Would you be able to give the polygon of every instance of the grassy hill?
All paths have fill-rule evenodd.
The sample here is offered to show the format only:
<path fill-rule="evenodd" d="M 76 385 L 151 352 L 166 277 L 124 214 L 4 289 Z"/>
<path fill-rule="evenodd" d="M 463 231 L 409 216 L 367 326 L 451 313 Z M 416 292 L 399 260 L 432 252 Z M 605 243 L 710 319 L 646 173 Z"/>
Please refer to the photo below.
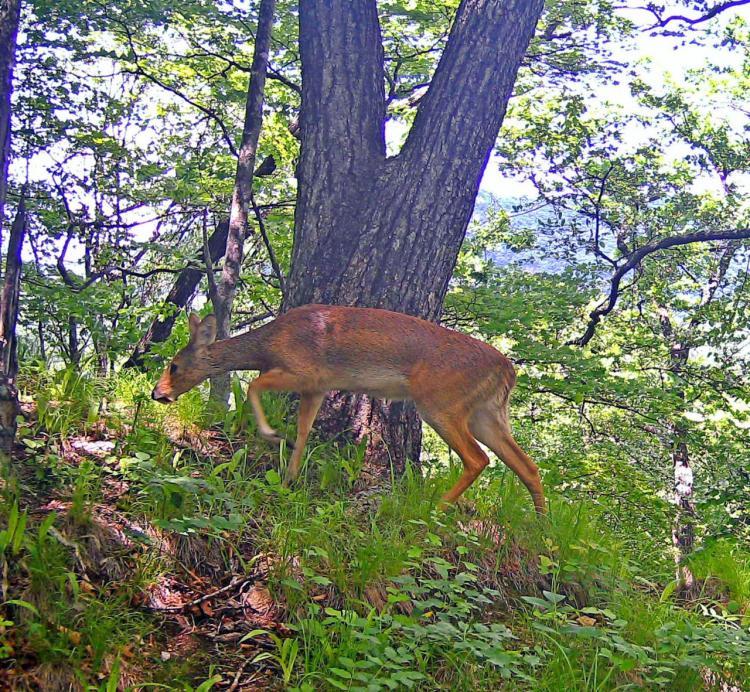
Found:
<path fill-rule="evenodd" d="M 693 571 L 701 583 L 700 597 L 685 603 L 675 594 L 674 567 L 659 532 L 627 535 L 606 519 L 596 504 L 567 499 L 563 487 L 550 489 L 550 516 L 537 519 L 525 491 L 497 460 L 468 494 L 466 504 L 441 514 L 434 505 L 458 470 L 440 441 L 428 438 L 422 472 L 373 484 L 362 479 L 362 450 L 311 443 L 301 484 L 289 490 L 280 485 L 279 451 L 257 439 L 251 419 L 247 435 L 237 432 L 247 412 L 240 406 L 209 428 L 202 421 L 204 405 L 199 392 L 191 392 L 169 409 L 149 401 L 150 381 L 134 374 L 99 380 L 69 371 L 27 373 L 21 383 L 25 412 L 14 468 L 4 471 L 0 501 L 0 565 L 3 578 L 0 617 L 0 687 L 23 690 L 211 689 L 482 690 L 747 689 L 750 679 L 750 556 L 724 540 L 715 541 L 694 555 Z M 265 401 L 272 425 L 289 431 L 284 399 L 269 396 Z"/>

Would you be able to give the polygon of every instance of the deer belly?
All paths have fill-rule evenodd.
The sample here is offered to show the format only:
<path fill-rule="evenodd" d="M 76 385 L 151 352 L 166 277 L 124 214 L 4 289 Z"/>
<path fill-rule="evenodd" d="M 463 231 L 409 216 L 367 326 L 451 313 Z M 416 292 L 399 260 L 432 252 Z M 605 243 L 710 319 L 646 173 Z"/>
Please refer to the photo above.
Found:
<path fill-rule="evenodd" d="M 347 373 L 340 373 L 334 388 L 353 392 L 366 394 L 374 398 L 396 400 L 409 399 L 410 395 L 407 378 L 403 373 L 363 368 Z"/>

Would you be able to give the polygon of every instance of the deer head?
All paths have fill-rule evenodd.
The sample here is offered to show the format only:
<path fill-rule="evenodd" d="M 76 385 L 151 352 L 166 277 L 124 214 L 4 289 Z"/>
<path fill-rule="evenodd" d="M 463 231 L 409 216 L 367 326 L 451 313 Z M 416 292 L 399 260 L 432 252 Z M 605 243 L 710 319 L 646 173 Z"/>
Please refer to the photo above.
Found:
<path fill-rule="evenodd" d="M 190 339 L 188 345 L 178 353 L 164 371 L 152 393 L 152 398 L 158 402 L 166 404 L 174 402 L 180 395 L 186 392 L 213 374 L 212 363 L 208 353 L 208 347 L 215 341 L 217 328 L 215 315 L 208 315 L 202 320 L 194 312 L 189 318 Z"/>

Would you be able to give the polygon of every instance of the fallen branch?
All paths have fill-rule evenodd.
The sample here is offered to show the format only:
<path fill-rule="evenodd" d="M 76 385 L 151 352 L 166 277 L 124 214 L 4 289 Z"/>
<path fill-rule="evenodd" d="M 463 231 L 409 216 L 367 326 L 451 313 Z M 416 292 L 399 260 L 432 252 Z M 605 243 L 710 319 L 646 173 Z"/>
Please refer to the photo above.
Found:
<path fill-rule="evenodd" d="M 241 587 L 256 580 L 256 577 L 245 577 L 234 581 L 227 585 L 217 590 L 180 606 L 168 607 L 150 606 L 146 606 L 147 609 L 153 612 L 180 613 L 206 602 L 220 595 Z"/>

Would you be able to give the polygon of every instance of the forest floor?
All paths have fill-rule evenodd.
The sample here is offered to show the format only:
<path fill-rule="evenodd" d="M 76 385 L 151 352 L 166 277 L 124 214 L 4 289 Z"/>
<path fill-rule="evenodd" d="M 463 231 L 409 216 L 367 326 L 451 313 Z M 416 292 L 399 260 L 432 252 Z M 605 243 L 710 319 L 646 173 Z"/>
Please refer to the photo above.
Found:
<path fill-rule="evenodd" d="M 639 688 L 743 690 L 750 682 L 750 559 L 725 547 L 718 551 L 714 569 L 699 575 L 700 591 L 690 600 L 678 599 L 669 561 L 647 536 L 619 536 L 610 530 L 605 514 L 551 491 L 549 518 L 537 519 L 525 492 L 500 466 L 492 467 L 464 505 L 442 514 L 433 505 L 456 471 L 443 461 L 378 488 L 360 487 L 361 449 L 312 444 L 301 483 L 291 490 L 281 487 L 278 466 L 287 453 L 256 441 L 251 423 L 248 436 L 234 433 L 244 413 L 241 407 L 211 429 L 199 425 L 200 397 L 188 397 L 169 411 L 146 400 L 146 383 L 136 378 L 92 385 L 73 373 L 68 380 L 46 379 L 25 403 L 14 467 L 3 475 L 0 499 L 0 565 L 3 569 L 0 614 L 0 688 L 45 690 L 466 689 L 598 690 Z M 267 400 L 271 422 L 283 430 L 286 413 L 283 401 Z"/>

